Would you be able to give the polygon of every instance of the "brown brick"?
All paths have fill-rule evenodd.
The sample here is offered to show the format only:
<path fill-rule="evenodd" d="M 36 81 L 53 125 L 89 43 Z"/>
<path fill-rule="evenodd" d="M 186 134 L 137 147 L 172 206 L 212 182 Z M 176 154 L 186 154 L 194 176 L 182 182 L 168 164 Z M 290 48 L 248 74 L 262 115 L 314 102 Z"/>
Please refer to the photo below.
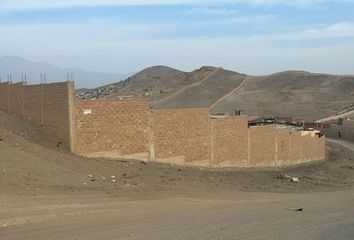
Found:
<path fill-rule="evenodd" d="M 248 159 L 248 116 L 242 116 L 240 117 L 229 117 L 217 119 L 212 120 L 212 133 L 213 138 L 212 145 L 212 166 L 225 166 L 246 167 Z"/>
<path fill-rule="evenodd" d="M 175 109 L 171 110 L 153 110 L 153 135 L 155 159 L 158 161 L 192 165 L 210 165 L 211 150 L 210 121 L 210 113 L 208 109 Z"/>
<path fill-rule="evenodd" d="M 264 126 L 260 126 L 252 128 L 249 128 L 250 155 L 249 162 L 249 167 L 261 167 L 276 166 L 276 133 L 277 135 L 276 125 L 266 125 Z"/>
<path fill-rule="evenodd" d="M 137 154 L 147 157 L 149 154 L 149 122 L 150 102 L 145 100 L 141 101 L 123 101 L 101 100 L 89 101 L 83 100 L 75 102 L 76 116 L 76 136 L 75 147 L 77 152 L 85 154 L 89 153 L 106 152 L 111 152 L 116 156 L 127 156 Z"/>
<path fill-rule="evenodd" d="M 6 83 L 0 84 L 0 106 L 1 110 L 32 121 L 37 124 L 41 124 L 50 129 L 63 141 L 68 142 L 69 138 L 69 121 L 68 114 L 69 106 L 68 102 L 69 94 L 68 87 L 70 83 L 65 82 L 61 83 L 57 83 L 36 85 L 27 85 L 21 82 L 12 84 Z"/>

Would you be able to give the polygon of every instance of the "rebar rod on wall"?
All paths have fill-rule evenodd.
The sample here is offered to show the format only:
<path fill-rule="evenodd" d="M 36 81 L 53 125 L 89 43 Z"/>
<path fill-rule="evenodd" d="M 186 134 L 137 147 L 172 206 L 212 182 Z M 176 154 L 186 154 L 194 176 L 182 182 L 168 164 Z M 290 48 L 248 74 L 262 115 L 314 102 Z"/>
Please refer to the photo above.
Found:
<path fill-rule="evenodd" d="M 45 73 L 41 73 L 40 76 L 40 80 L 41 84 L 43 84 L 47 82 L 47 78 Z"/>

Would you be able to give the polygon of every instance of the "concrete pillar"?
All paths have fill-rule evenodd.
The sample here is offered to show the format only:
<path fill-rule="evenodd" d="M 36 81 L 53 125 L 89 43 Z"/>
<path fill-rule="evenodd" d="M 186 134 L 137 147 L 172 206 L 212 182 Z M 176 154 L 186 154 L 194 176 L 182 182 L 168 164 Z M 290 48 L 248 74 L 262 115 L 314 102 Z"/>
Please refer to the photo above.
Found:
<path fill-rule="evenodd" d="M 68 97 L 67 95 L 68 111 L 68 123 L 69 129 L 68 138 L 68 142 L 69 148 L 71 152 L 75 152 L 75 145 L 76 137 L 75 133 L 76 127 L 76 119 L 75 114 L 76 116 L 75 109 L 75 85 L 73 81 L 69 81 L 68 83 L 67 81 L 67 91 Z"/>

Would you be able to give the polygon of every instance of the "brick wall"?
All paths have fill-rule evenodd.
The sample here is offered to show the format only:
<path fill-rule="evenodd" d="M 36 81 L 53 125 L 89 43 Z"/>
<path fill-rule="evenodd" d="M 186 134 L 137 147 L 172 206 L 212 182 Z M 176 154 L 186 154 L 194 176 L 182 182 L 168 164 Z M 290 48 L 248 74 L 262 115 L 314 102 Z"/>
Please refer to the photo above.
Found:
<path fill-rule="evenodd" d="M 24 105 L 23 107 L 24 102 L 23 99 L 23 91 L 24 85 L 21 81 L 20 83 L 10 84 L 9 87 L 9 95 L 8 106 L 9 106 L 8 110 L 10 114 L 13 114 L 19 117 L 23 117 Z"/>
<path fill-rule="evenodd" d="M 246 167 L 248 163 L 248 116 L 242 116 L 240 117 L 230 117 L 215 119 L 212 120 L 212 165 L 215 166 L 227 166 L 242 167 Z"/>
<path fill-rule="evenodd" d="M 324 159 L 325 151 L 325 139 L 324 137 L 312 136 L 309 134 L 304 135 L 296 134 L 292 134 L 293 138 L 291 138 L 292 154 L 292 160 L 289 164 L 296 164 L 309 162 L 318 160 L 322 160 Z"/>
<path fill-rule="evenodd" d="M 174 110 L 153 110 L 153 132 L 154 154 L 154 159 L 158 161 L 192 165 L 206 165 L 210 166 L 211 154 L 210 116 L 209 109 L 178 109 Z"/>
<path fill-rule="evenodd" d="M 3 83 L 0 83 L 0 110 L 6 112 L 8 112 L 8 107 L 9 87 L 9 83 L 7 82 Z"/>
<path fill-rule="evenodd" d="M 212 166 L 219 166 L 254 167 L 266 167 L 283 166 L 309 162 L 319 160 L 323 160 L 325 155 L 325 137 L 311 136 L 310 134 L 302 136 L 301 132 L 289 132 L 289 130 L 277 130 L 275 125 L 270 125 L 247 128 L 247 117 L 240 118 L 230 117 L 214 120 L 212 123 L 212 131 L 213 137 L 212 146 Z"/>
<path fill-rule="evenodd" d="M 291 135 L 290 135 L 288 130 L 281 130 L 283 131 L 278 131 L 276 138 L 277 138 L 276 148 L 277 153 L 277 157 L 276 162 L 277 166 L 282 166 L 289 165 L 290 163 L 290 139 Z"/>
<path fill-rule="evenodd" d="M 309 162 L 316 158 L 317 153 L 318 149 L 317 142 L 318 138 L 311 137 L 308 133 L 308 135 L 302 136 L 303 152 L 303 154 L 301 162 Z"/>
<path fill-rule="evenodd" d="M 71 140 L 70 135 L 70 126 L 69 113 L 70 105 L 69 100 L 74 97 L 73 93 L 74 85 L 72 82 L 68 82 L 36 85 L 29 85 L 22 83 L 4 83 L 0 84 L 0 107 L 2 111 L 30 120 L 35 123 L 42 125 L 52 130 L 53 132 L 60 139 L 57 141 L 62 141 L 68 144 Z"/>
<path fill-rule="evenodd" d="M 325 138 L 324 136 L 321 136 L 317 142 L 316 140 L 316 149 L 317 149 L 315 158 L 317 158 L 312 160 L 324 160 L 325 158 L 326 149 Z"/>
<path fill-rule="evenodd" d="M 42 85 L 29 85 L 24 88 L 24 118 L 26 118 L 40 124 L 43 124 L 43 112 L 42 105 L 43 107 L 42 101 L 43 103 L 42 90 Z"/>
<path fill-rule="evenodd" d="M 125 100 L 121 101 L 109 100 L 101 100 L 89 101 L 85 100 L 75 102 L 75 137 L 75 148 L 77 153 L 88 156 L 99 156 L 115 158 L 119 157 L 132 158 L 186 165 L 193 165 L 219 167 L 268 167 L 283 166 L 317 160 L 324 159 L 324 139 L 309 135 L 305 136 L 298 132 L 292 133 L 287 130 L 277 130 L 275 125 L 267 125 L 248 128 L 248 116 L 211 118 L 209 109 L 186 109 L 152 110 L 148 101 Z"/>
<path fill-rule="evenodd" d="M 67 142 L 69 141 L 69 97 L 68 90 L 69 92 L 70 83 L 54 83 L 50 84 L 43 84 L 42 89 L 42 97 L 43 119 L 43 124 L 56 132 L 57 135 Z"/>
<path fill-rule="evenodd" d="M 249 166 L 251 167 L 276 166 L 276 125 L 266 125 L 264 126 L 260 126 L 253 128 L 249 128 L 249 139 L 250 145 L 249 147 L 250 151 Z"/>
<path fill-rule="evenodd" d="M 128 157 L 133 157 L 147 160 L 149 156 L 149 148 L 150 134 L 149 130 L 150 114 L 150 102 L 143 100 L 114 101 L 108 100 L 101 100 L 91 101 L 83 100 L 75 102 L 76 116 L 76 128 L 75 133 L 76 137 L 75 146 L 75 151 L 85 155 L 91 155 L 99 153 L 104 156 L 111 157 L 123 156 Z"/>
<path fill-rule="evenodd" d="M 74 84 L 70 82 L 35 85 L 0 83 L 0 110 L 25 118 L 49 128 L 63 141 L 67 143 L 73 152 L 90 156 L 123 157 L 172 163 L 176 164 L 220 167 L 224 166 L 245 167 L 257 167 L 291 165 L 316 160 L 324 159 L 325 149 L 324 137 L 320 138 L 308 135 L 302 136 L 299 132 L 293 133 L 277 130 L 275 125 L 268 125 L 249 128 L 247 116 L 233 117 L 211 118 L 209 109 L 191 109 L 151 110 L 149 100 L 130 100 L 118 101 L 112 100 L 74 101 Z"/>
<path fill-rule="evenodd" d="M 291 165 L 301 163 L 303 158 L 303 148 L 302 137 L 300 133 L 296 132 L 297 133 L 292 133 L 290 136 L 290 160 L 289 164 Z"/>

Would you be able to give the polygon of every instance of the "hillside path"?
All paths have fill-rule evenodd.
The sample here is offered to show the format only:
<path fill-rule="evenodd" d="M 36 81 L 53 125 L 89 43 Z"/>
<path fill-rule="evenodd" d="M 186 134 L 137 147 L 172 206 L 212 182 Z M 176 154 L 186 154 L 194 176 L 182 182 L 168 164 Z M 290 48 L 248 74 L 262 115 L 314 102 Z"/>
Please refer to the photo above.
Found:
<path fill-rule="evenodd" d="M 214 107 L 222 101 L 229 97 L 231 95 L 235 93 L 241 89 L 244 85 L 248 78 L 248 76 L 245 76 L 245 77 L 239 86 L 238 86 L 230 92 L 224 96 L 218 99 L 210 108 L 210 110 L 213 110 Z"/>
<path fill-rule="evenodd" d="M 354 114 L 354 110 L 353 110 L 340 114 L 335 115 L 320 119 L 316 121 L 315 122 L 315 123 L 319 123 L 326 122 L 338 119 L 344 117 L 348 115 Z"/>
<path fill-rule="evenodd" d="M 163 102 L 171 98 L 192 87 L 197 86 L 209 79 L 209 78 L 217 72 L 220 68 L 217 68 L 200 81 L 197 82 L 193 84 L 188 85 L 179 90 L 173 94 L 171 95 L 154 102 L 154 104 L 158 104 Z"/>
<path fill-rule="evenodd" d="M 342 140 L 329 138 L 326 138 L 326 141 L 329 142 L 337 144 L 342 146 L 352 151 L 354 151 L 354 143 L 346 140 Z"/>

